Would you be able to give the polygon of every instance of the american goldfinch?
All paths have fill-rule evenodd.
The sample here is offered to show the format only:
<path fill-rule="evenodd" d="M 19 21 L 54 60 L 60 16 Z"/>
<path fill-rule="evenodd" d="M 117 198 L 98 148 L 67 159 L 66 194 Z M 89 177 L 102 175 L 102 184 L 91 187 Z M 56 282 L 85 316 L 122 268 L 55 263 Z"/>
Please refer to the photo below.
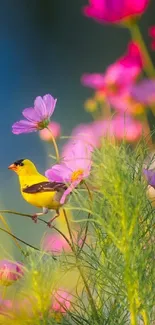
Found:
<path fill-rule="evenodd" d="M 52 221 L 59 216 L 59 208 L 61 207 L 60 200 L 63 194 L 67 187 L 64 183 L 50 182 L 46 177 L 39 173 L 33 162 L 27 159 L 21 159 L 16 161 L 7 168 L 14 171 L 18 175 L 19 179 L 21 193 L 24 199 L 30 204 L 43 209 L 42 212 L 37 213 L 32 216 L 32 219 L 37 222 L 37 217 L 48 213 L 48 210 L 56 210 L 56 216 L 49 221 L 48 224 L 50 226 Z"/>

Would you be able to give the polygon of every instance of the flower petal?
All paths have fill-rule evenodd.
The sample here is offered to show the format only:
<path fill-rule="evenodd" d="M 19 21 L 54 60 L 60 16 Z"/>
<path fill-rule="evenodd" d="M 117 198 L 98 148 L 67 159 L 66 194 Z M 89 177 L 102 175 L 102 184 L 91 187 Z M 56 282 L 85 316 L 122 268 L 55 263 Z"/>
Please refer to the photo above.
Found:
<path fill-rule="evenodd" d="M 150 169 L 151 170 L 145 169 L 143 169 L 143 172 L 147 180 L 148 184 L 152 186 L 154 189 L 155 187 L 155 171 Z"/>
<path fill-rule="evenodd" d="M 81 82 L 83 86 L 89 87 L 95 89 L 102 89 L 105 85 L 105 75 L 103 74 L 97 73 L 94 73 L 90 74 L 83 74 L 81 78 Z"/>
<path fill-rule="evenodd" d="M 60 203 L 60 204 L 64 204 L 66 200 L 68 195 L 75 189 L 78 184 L 80 184 L 81 180 L 76 180 L 76 181 L 70 184 L 70 185 L 64 193 L 61 198 Z"/>
<path fill-rule="evenodd" d="M 90 169 L 91 164 L 91 160 L 92 146 L 89 145 L 85 142 L 80 139 L 78 139 L 74 141 L 69 141 L 64 147 L 64 149 L 62 155 L 66 165 L 67 165 L 67 167 L 73 171 L 80 169 L 84 170 Z"/>
<path fill-rule="evenodd" d="M 17 134 L 28 133 L 37 131 L 37 125 L 34 123 L 29 121 L 23 120 L 21 120 L 17 122 L 12 125 L 12 133 Z"/>
<path fill-rule="evenodd" d="M 137 84 L 133 85 L 133 86 L 131 89 L 131 96 L 136 100 L 145 105 L 155 104 L 155 79 L 143 79 Z"/>
<path fill-rule="evenodd" d="M 62 182 L 69 182 L 70 180 L 71 175 L 72 171 L 64 164 L 59 164 L 61 165 L 56 164 L 58 165 L 55 165 L 50 169 L 45 172 L 46 177 L 51 181 Z"/>
<path fill-rule="evenodd" d="M 46 107 L 46 111 L 49 117 L 52 115 L 55 109 L 56 104 L 57 100 L 58 99 L 54 99 L 50 94 L 45 94 L 47 95 L 43 96 L 43 100 L 44 102 Z"/>
<path fill-rule="evenodd" d="M 34 123 L 39 122 L 41 121 L 41 119 L 40 117 L 34 108 L 31 107 L 29 108 L 24 109 L 22 113 L 25 118 L 29 121 L 32 122 L 36 122 Z"/>
<path fill-rule="evenodd" d="M 48 118 L 47 109 L 46 111 L 46 106 L 41 96 L 40 96 L 36 97 L 36 98 L 34 102 L 34 109 L 37 113 L 39 116 L 41 120 L 47 119 Z"/>

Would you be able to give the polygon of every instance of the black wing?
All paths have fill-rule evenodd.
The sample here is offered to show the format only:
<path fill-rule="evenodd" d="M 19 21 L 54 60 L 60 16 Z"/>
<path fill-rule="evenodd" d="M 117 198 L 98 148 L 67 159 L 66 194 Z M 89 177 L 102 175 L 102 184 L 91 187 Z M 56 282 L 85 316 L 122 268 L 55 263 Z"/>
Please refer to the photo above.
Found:
<path fill-rule="evenodd" d="M 67 188 L 67 186 L 66 185 L 62 183 L 52 182 L 39 182 L 41 183 L 34 184 L 30 186 L 28 186 L 21 190 L 25 193 L 29 193 L 31 194 L 45 192 L 51 192 L 55 191 L 59 192 L 63 190 L 66 190 Z"/>

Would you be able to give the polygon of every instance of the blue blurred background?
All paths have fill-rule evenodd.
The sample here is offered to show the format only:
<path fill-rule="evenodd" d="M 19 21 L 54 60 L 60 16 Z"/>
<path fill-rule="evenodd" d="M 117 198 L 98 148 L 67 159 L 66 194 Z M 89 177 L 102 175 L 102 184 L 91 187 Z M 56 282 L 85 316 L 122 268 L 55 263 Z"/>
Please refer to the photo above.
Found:
<path fill-rule="evenodd" d="M 0 0 L 0 22 L 1 50 L 0 54 L 1 102 L 0 135 L 1 158 L 0 162 L 1 192 L 1 208 L 11 209 L 26 212 L 34 212 L 34 208 L 25 203 L 20 195 L 17 177 L 6 169 L 10 163 L 21 158 L 31 158 L 43 173 L 48 164 L 47 157 L 47 149 L 36 134 L 16 136 L 11 133 L 11 124 L 22 117 L 21 113 L 23 109 L 32 105 L 36 96 L 50 93 L 58 99 L 57 107 L 53 119 L 61 124 L 64 135 L 69 135 L 72 128 L 79 123 L 89 121 L 90 117 L 83 109 L 84 100 L 91 94 L 91 90 L 81 87 L 80 78 L 84 72 L 99 72 L 103 70 L 125 52 L 129 37 L 128 31 L 114 26 L 101 25 L 82 16 L 81 11 L 82 6 L 88 2 L 87 0 L 16 0 Z M 42 224 L 34 225 L 31 220 L 13 215 L 7 215 L 7 219 L 15 234 L 33 244 L 39 245 L 40 239 L 46 229 Z M 147 28 L 155 23 L 154 16 L 155 4 L 152 4 L 140 23 L 147 42 L 149 43 Z M 8 241 L 8 236 L 3 234 L 4 242 Z"/>

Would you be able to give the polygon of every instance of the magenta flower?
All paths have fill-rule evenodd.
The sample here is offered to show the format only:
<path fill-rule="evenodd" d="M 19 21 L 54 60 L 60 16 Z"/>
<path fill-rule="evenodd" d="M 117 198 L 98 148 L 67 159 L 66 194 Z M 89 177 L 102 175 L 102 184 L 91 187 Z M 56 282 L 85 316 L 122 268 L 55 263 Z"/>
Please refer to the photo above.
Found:
<path fill-rule="evenodd" d="M 152 38 L 151 43 L 151 47 L 154 52 L 155 48 L 155 26 L 151 26 L 149 29 L 148 33 L 151 38 Z"/>
<path fill-rule="evenodd" d="M 59 123 L 53 121 L 49 123 L 48 128 L 49 129 L 43 129 L 39 131 L 39 135 L 41 139 L 41 140 L 45 141 L 49 142 L 47 141 L 52 141 L 52 135 L 55 138 L 60 137 L 61 133 L 61 128 Z"/>
<path fill-rule="evenodd" d="M 64 161 L 60 164 L 54 165 L 51 169 L 47 170 L 45 174 L 47 178 L 51 181 L 61 182 L 66 183 L 70 184 L 69 185 L 67 189 L 64 193 L 60 201 L 61 204 L 64 204 L 68 195 L 81 183 L 81 181 L 88 177 L 90 173 L 91 165 L 91 152 L 92 148 L 84 142 L 80 140 L 76 140 L 74 141 L 69 141 L 69 142 L 64 149 L 62 154 L 63 160 Z"/>
<path fill-rule="evenodd" d="M 21 263 L 13 262 L 6 260 L 1 260 L 0 263 L 0 283 L 5 286 L 9 286 L 10 285 L 14 282 L 16 281 L 23 276 L 24 272 L 23 273 L 23 268 Z"/>
<path fill-rule="evenodd" d="M 13 124 L 12 128 L 12 132 L 15 134 L 27 133 L 34 132 L 38 130 L 41 130 L 47 127 L 50 121 L 50 118 L 54 111 L 57 100 L 53 98 L 50 94 L 46 94 L 48 95 L 43 96 L 43 98 L 39 96 L 35 98 L 34 104 L 34 108 L 32 107 L 24 109 L 22 113 L 26 120 L 20 120 L 20 121 Z"/>
<path fill-rule="evenodd" d="M 131 96 L 137 101 L 145 105 L 149 105 L 155 103 L 155 79 L 143 79 L 143 80 L 139 82 L 139 83 L 132 86 L 131 91 Z"/>
<path fill-rule="evenodd" d="M 81 79 L 81 81 L 84 86 L 92 88 L 96 90 L 100 90 L 104 92 L 108 99 L 112 96 L 120 96 L 123 92 L 128 90 L 129 87 L 133 84 L 140 73 L 142 69 L 143 65 L 143 60 L 141 51 L 136 43 L 130 42 L 128 46 L 127 52 L 119 59 L 114 63 L 108 67 L 105 73 L 84 74 Z"/>
<path fill-rule="evenodd" d="M 66 291 L 62 289 L 57 290 L 54 294 L 53 292 L 52 306 L 51 309 L 56 312 L 65 313 L 70 309 L 71 305 L 72 298 L 71 294 L 70 294 Z"/>
<path fill-rule="evenodd" d="M 85 16 L 92 18 L 101 23 L 115 23 L 122 22 L 122 20 L 129 19 L 143 14 L 146 9 L 149 2 L 149 0 L 97 0 L 89 0 L 89 5 L 88 5 L 83 8 L 83 12 Z"/>

